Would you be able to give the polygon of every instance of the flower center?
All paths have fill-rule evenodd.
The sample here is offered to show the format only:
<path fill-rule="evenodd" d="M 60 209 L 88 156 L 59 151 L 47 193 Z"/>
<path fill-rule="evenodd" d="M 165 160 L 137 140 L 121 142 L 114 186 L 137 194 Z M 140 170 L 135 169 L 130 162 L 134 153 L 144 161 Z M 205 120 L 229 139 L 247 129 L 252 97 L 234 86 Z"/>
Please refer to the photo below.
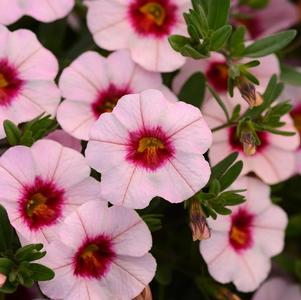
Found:
<path fill-rule="evenodd" d="M 159 126 L 158 128 L 152 129 L 145 129 L 135 132 L 130 133 L 128 147 L 128 153 L 126 158 L 133 163 L 140 166 L 153 171 L 164 164 L 174 153 L 174 148 L 173 148 L 169 139 Z"/>
<path fill-rule="evenodd" d="M 19 94 L 24 83 L 19 77 L 18 73 L 16 68 L 9 63 L 6 59 L 0 59 L 0 106 L 9 106 L 13 100 L 17 99 L 16 98 Z"/>
<path fill-rule="evenodd" d="M 238 151 L 242 153 L 244 152 L 243 147 L 243 145 L 240 140 L 239 137 L 236 136 L 236 127 L 231 127 L 228 132 L 229 138 L 229 142 L 232 147 L 233 150 Z M 269 144 L 268 137 L 266 133 L 267 132 L 257 132 L 257 134 L 261 142 L 261 144 L 257 146 L 256 147 L 256 153 L 259 153 L 265 149 L 268 145 Z"/>
<path fill-rule="evenodd" d="M 112 249 L 112 244 L 110 239 L 107 236 L 101 235 L 92 239 L 87 238 L 87 239 L 79 249 L 74 258 L 74 274 L 78 276 L 91 278 L 95 278 L 100 279 L 107 271 L 111 264 L 111 263 L 115 256 L 115 254 Z"/>
<path fill-rule="evenodd" d="M 229 235 L 229 239 L 230 243 L 235 250 L 239 252 L 239 251 L 247 249 L 251 247 L 253 242 L 252 231 L 252 227 L 254 216 L 247 211 L 246 209 L 240 208 L 232 217 L 232 222 L 231 229 Z"/>
<path fill-rule="evenodd" d="M 8 82 L 2 73 L 0 73 L 0 89 L 3 88 L 7 87 L 9 83 Z"/>
<path fill-rule="evenodd" d="M 177 21 L 177 13 L 178 7 L 172 3 L 172 0 L 133 0 L 129 6 L 128 12 L 129 20 L 135 32 L 141 35 L 148 35 L 154 36 L 158 38 L 165 37 L 170 34 L 173 27 Z"/>
<path fill-rule="evenodd" d="M 103 113 L 108 112 L 112 112 L 112 111 L 116 105 L 119 99 L 123 96 L 131 93 L 131 91 L 128 87 L 120 88 L 116 87 L 114 84 L 110 84 L 105 90 L 100 91 L 98 95 L 96 100 L 92 103 L 91 107 L 94 115 L 96 119 Z"/>
<path fill-rule="evenodd" d="M 159 3 L 153 2 L 149 2 L 141 7 L 139 10 L 151 21 L 155 23 L 157 24 L 155 25 L 161 26 L 164 22 L 166 16 L 165 9 Z"/>
<path fill-rule="evenodd" d="M 21 215 L 28 226 L 32 230 L 37 230 L 42 227 L 51 225 L 57 222 L 62 213 L 63 198 L 64 192 L 62 189 L 58 189 L 53 182 L 49 181 L 45 181 L 39 177 L 37 177 L 32 185 L 25 186 L 21 197 L 19 201 L 20 205 L 20 211 Z"/>
<path fill-rule="evenodd" d="M 221 92 L 225 92 L 227 91 L 228 79 L 228 67 L 226 63 L 227 62 L 212 62 L 207 70 L 206 74 L 208 79 L 210 83 L 217 91 Z"/>

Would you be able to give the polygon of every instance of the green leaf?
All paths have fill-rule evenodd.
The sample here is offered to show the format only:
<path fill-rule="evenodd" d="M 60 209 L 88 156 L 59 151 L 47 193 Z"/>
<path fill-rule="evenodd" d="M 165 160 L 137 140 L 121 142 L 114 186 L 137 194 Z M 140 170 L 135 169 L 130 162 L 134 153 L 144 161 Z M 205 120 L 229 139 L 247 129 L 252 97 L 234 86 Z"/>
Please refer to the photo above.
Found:
<path fill-rule="evenodd" d="M 230 49 L 230 53 L 232 57 L 240 57 L 244 51 L 245 49 L 244 43 L 245 37 L 244 39 L 246 30 L 245 26 L 239 26 L 233 33 L 230 39 L 229 43 Z"/>
<path fill-rule="evenodd" d="M 52 270 L 45 266 L 40 264 L 35 263 L 31 263 L 28 267 L 33 273 L 31 277 L 33 280 L 40 281 L 46 281 L 50 280 L 54 278 L 55 274 Z"/>
<path fill-rule="evenodd" d="M 168 37 L 168 40 L 171 46 L 175 51 L 180 52 L 181 50 L 185 45 L 190 43 L 190 39 L 184 36 L 178 35 L 172 35 Z"/>
<path fill-rule="evenodd" d="M 217 195 L 219 194 L 221 189 L 219 181 L 217 179 L 213 179 L 210 183 L 209 192 L 215 194 L 213 195 Z"/>
<path fill-rule="evenodd" d="M 185 46 L 181 48 L 180 52 L 183 56 L 188 57 L 190 57 L 194 59 L 200 59 L 205 58 L 208 56 L 202 53 L 201 53 L 191 46 L 192 45 L 186 44 Z"/>
<path fill-rule="evenodd" d="M 230 0 L 208 0 L 208 20 L 209 28 L 215 30 L 227 24 L 228 19 L 229 15 L 230 4 Z"/>
<path fill-rule="evenodd" d="M 219 195 L 219 199 L 223 202 L 225 206 L 232 206 L 241 204 L 245 202 L 245 197 L 242 195 L 235 193 L 232 191 L 227 191 L 225 192 L 224 192 Z"/>
<path fill-rule="evenodd" d="M 8 143 L 12 146 L 18 145 L 21 136 L 21 132 L 17 125 L 16 125 L 12 122 L 9 120 L 5 120 L 3 124 L 4 129 L 7 139 Z"/>
<path fill-rule="evenodd" d="M 15 255 L 17 261 L 21 262 L 22 261 L 33 261 L 41 258 L 45 256 L 46 252 L 45 251 L 41 252 L 39 251 L 43 248 L 43 244 L 30 244 L 18 249 Z"/>
<path fill-rule="evenodd" d="M 11 259 L 4 257 L 0 257 L 0 273 L 6 274 L 6 275 L 10 273 L 11 269 L 14 267 L 14 263 Z"/>
<path fill-rule="evenodd" d="M 14 230 L 9 221 L 9 219 L 6 211 L 2 205 L 0 205 L 0 251 L 11 250 L 13 244 L 15 240 L 16 239 Z"/>
<path fill-rule="evenodd" d="M 238 161 L 234 164 L 228 169 L 220 179 L 221 190 L 223 191 L 224 190 L 227 188 L 237 179 L 241 172 L 243 167 L 243 163 L 242 161 Z"/>
<path fill-rule="evenodd" d="M 289 30 L 287 31 L 280 32 L 264 38 L 256 41 L 247 47 L 246 48 L 243 54 L 244 56 L 253 58 L 262 57 L 276 52 L 287 46 L 295 37 L 298 31 L 294 30 Z"/>
<path fill-rule="evenodd" d="M 195 107 L 200 108 L 204 99 L 205 91 L 205 79 L 206 81 L 204 74 L 198 72 L 194 74 L 186 81 L 179 94 L 179 99 L 187 103 L 194 105 Z"/>
<path fill-rule="evenodd" d="M 225 25 L 214 31 L 211 37 L 211 39 L 210 50 L 215 51 L 219 50 L 222 48 L 223 48 L 230 36 L 232 31 L 232 26 L 230 25 Z"/>
<path fill-rule="evenodd" d="M 225 158 L 220 162 L 213 167 L 212 166 L 211 173 L 211 178 L 215 178 L 219 179 L 228 169 L 235 161 L 237 158 L 239 154 L 238 152 L 233 152 Z"/>
<path fill-rule="evenodd" d="M 291 85 L 300 86 L 301 84 L 301 72 L 287 65 L 283 64 L 281 64 L 281 80 L 282 80 L 286 83 L 287 83 Z"/>

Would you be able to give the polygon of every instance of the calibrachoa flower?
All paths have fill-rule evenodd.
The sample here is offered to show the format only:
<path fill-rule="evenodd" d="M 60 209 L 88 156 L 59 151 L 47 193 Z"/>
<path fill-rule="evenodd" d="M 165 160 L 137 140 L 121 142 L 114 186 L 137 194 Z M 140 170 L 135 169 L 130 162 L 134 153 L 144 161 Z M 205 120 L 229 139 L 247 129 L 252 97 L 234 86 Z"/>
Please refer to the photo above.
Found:
<path fill-rule="evenodd" d="M 88 7 L 88 13 L 87 18 L 88 26 L 93 35 L 95 41 L 101 47 L 108 50 L 127 49 L 131 50 L 131 55 L 134 61 L 149 70 L 154 71 L 166 72 L 175 70 L 185 63 L 185 58 L 171 49 L 167 37 L 172 34 L 187 34 L 186 26 L 182 15 L 190 6 L 190 0 L 89 0 L 85 1 Z"/>
<path fill-rule="evenodd" d="M 241 175 L 244 175 L 250 172 L 255 172 L 258 177 L 268 184 L 274 184 L 287 179 L 293 175 L 295 171 L 295 165 L 296 161 L 295 152 L 299 145 L 300 141 L 298 134 L 291 136 L 286 136 L 278 135 L 267 132 L 257 132 L 262 144 L 258 146 L 254 155 L 247 155 L 244 151 L 242 144 L 236 136 L 236 126 L 225 128 L 213 132 L 213 143 L 209 153 L 210 162 L 214 165 L 231 153 L 235 151 L 239 152 L 239 157 L 243 162 L 243 169 Z M 226 118 L 220 107 L 213 98 L 209 98 L 205 103 L 202 109 L 205 119 L 208 123 L 211 129 L 222 125 L 226 123 Z M 286 131 L 296 132 L 291 116 L 285 115 L 282 120 L 287 123 L 280 129 Z M 233 111 L 235 105 L 239 104 L 243 104 L 240 99 L 227 97 L 227 101 L 224 102 L 230 112 Z M 243 111 L 247 106 L 242 105 Z"/>
<path fill-rule="evenodd" d="M 14 23 L 23 16 L 26 15 L 30 16 L 42 22 L 51 22 L 64 17 L 70 12 L 74 5 L 75 0 L 26 0 L 0 0 L 0 5 L 2 8 L 0 11 L 0 24 L 8 25 Z"/>
<path fill-rule="evenodd" d="M 227 216 L 218 215 L 218 220 L 208 219 L 208 224 L 211 229 L 211 238 L 207 240 L 202 241 L 200 245 L 200 251 L 208 266 L 209 272 L 213 278 L 222 283 L 226 283 L 233 282 L 238 290 L 245 292 L 249 292 L 255 290 L 259 285 L 268 275 L 271 265 L 270 258 L 278 254 L 282 251 L 284 244 L 284 234 L 287 223 L 287 217 L 284 211 L 279 207 L 271 203 L 270 196 L 270 188 L 259 180 L 251 177 L 241 177 L 235 182 L 231 188 L 236 189 L 248 189 L 245 193 L 246 198 L 246 202 L 233 208 L 231 215 Z"/>
<path fill-rule="evenodd" d="M 90 128 L 102 113 L 111 111 L 117 103 L 120 98 L 126 94 L 137 93 L 150 88 L 161 89 L 170 101 L 177 101 L 176 97 L 162 84 L 162 80 L 160 74 L 147 71 L 144 70 L 133 62 L 128 51 L 121 50 L 111 54 L 107 59 L 94 52 L 87 52 L 83 54 L 72 63 L 69 67 L 65 69 L 60 79 L 60 86 L 63 96 L 66 100 L 62 102 L 58 110 L 57 117 L 59 123 L 67 132 L 79 139 L 88 140 Z"/>
<path fill-rule="evenodd" d="M 300 300 L 301 298 L 301 290 L 300 286 L 280 277 L 277 277 L 270 279 L 263 284 L 255 294 L 252 299 L 253 300 L 281 300 L 285 299 L 290 300 Z"/>
<path fill-rule="evenodd" d="M 31 31 L 23 29 L 11 32 L 5 27 L 0 24 L 0 124 L 0 138 L 5 137 L 4 129 L 2 123 L 6 118 L 16 123 L 28 121 L 36 117 L 45 112 L 48 114 L 54 115 L 60 100 L 60 93 L 54 81 L 58 71 L 58 64 L 56 59 L 52 53 L 43 47 Z"/>
<path fill-rule="evenodd" d="M 53 140 L 57 142 L 58 142 L 65 147 L 68 147 L 80 152 L 82 151 L 81 141 L 73 137 L 64 131 L 64 130 L 59 129 L 52 132 L 45 137 L 47 139 Z"/>
<path fill-rule="evenodd" d="M 206 152 L 211 144 L 212 135 L 199 109 L 182 102 L 171 103 L 165 99 L 162 93 L 156 90 L 148 90 L 138 94 L 128 95 L 121 98 L 112 113 L 106 113 L 96 122 L 91 131 L 86 153 L 86 157 L 91 166 L 102 174 L 102 194 L 106 199 L 114 204 L 135 208 L 145 208 L 153 197 L 160 196 L 173 203 L 181 202 L 198 192 L 208 181 L 210 174 L 210 168 L 208 163 L 204 158 L 202 154 Z"/>
<path fill-rule="evenodd" d="M 284 90 L 283 97 L 282 95 L 283 100 L 290 100 L 290 101 L 293 106 L 293 108 L 290 114 L 292 118 L 299 135 L 301 138 L 301 98 L 300 96 L 301 90 L 300 86 L 296 86 L 286 85 Z M 296 172 L 300 174 L 301 174 L 301 144 L 299 144 L 299 146 L 297 150 L 296 151 Z"/>
<path fill-rule="evenodd" d="M 269 0 L 267 6 L 262 9 L 253 9 L 249 7 L 245 6 L 238 6 L 234 5 L 233 10 L 232 19 L 233 23 L 246 26 L 249 34 L 252 39 L 255 39 L 272 34 L 279 31 L 287 29 L 297 23 L 299 19 L 297 7 L 292 3 L 288 0 Z"/>
<path fill-rule="evenodd" d="M 129 300 L 138 295 L 153 278 L 156 270 L 156 263 L 152 255 L 148 253 L 152 244 L 151 234 L 147 226 L 135 211 L 121 207 L 108 207 L 100 202 L 91 201 L 83 206 L 66 218 L 56 235 L 57 239 L 47 247 L 47 255 L 43 258 L 42 263 L 53 269 L 57 275 L 53 280 L 46 282 L 40 282 L 40 286 L 44 294 L 52 299 L 77 300 L 118 300 Z"/>
<path fill-rule="evenodd" d="M 0 195 L 1 203 L 7 210 L 11 224 L 15 227 L 21 239 L 32 243 L 39 242 L 47 243 L 52 240 L 62 219 L 80 205 L 91 200 L 100 199 L 99 194 L 100 185 L 96 180 L 90 177 L 90 169 L 86 162 L 85 158 L 75 150 L 62 146 L 56 142 L 48 140 L 40 140 L 34 144 L 31 148 L 23 146 L 16 146 L 11 148 L 4 153 L 0 159 Z"/>
<path fill-rule="evenodd" d="M 180 71 L 175 77 L 173 84 L 173 90 L 178 94 L 185 83 L 194 73 L 198 72 L 202 72 L 205 74 L 209 84 L 219 93 L 227 94 L 228 68 L 225 57 L 218 53 L 212 53 L 210 58 L 206 59 L 198 60 L 188 59 L 184 66 L 180 70 Z M 251 69 L 251 72 L 257 77 L 260 82 L 260 87 L 258 87 L 258 91 L 264 91 L 265 88 L 270 79 L 273 74 L 279 74 L 280 70 L 279 63 L 275 55 L 270 55 L 257 59 L 260 61 L 260 65 L 256 67 Z M 243 60 L 238 63 L 245 63 L 250 60 Z M 239 94 L 238 90 L 234 89 L 236 93 Z"/>

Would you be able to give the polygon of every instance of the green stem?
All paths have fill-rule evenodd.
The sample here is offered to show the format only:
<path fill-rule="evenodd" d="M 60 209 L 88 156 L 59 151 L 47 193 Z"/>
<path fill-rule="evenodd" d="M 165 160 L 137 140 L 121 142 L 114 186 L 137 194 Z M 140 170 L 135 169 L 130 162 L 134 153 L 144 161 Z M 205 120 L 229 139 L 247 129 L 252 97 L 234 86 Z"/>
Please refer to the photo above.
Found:
<path fill-rule="evenodd" d="M 238 124 L 235 122 L 229 122 L 227 123 L 226 123 L 222 125 L 215 127 L 212 129 L 210 130 L 213 132 L 226 128 L 236 125 Z"/>
<path fill-rule="evenodd" d="M 230 116 L 225 105 L 222 100 L 216 92 L 210 85 L 206 84 L 207 87 L 211 94 L 217 102 L 221 108 L 224 112 L 227 119 L 228 124 L 230 121 Z"/>

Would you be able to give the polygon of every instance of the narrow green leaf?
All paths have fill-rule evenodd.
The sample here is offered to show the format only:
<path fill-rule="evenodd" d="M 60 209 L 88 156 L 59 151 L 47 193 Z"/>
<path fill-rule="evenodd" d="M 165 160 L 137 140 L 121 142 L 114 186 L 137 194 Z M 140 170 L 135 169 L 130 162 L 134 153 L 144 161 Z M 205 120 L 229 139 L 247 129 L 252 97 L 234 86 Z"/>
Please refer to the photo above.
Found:
<path fill-rule="evenodd" d="M 9 120 L 5 120 L 3 124 L 4 129 L 7 139 L 8 143 L 12 146 L 18 145 L 21 136 L 21 132 L 19 128 L 14 123 Z"/>
<path fill-rule="evenodd" d="M 198 72 L 194 74 L 186 81 L 179 94 L 179 99 L 185 102 L 193 105 L 198 108 L 200 108 L 204 99 L 205 91 L 205 79 L 206 81 L 204 74 Z"/>
<path fill-rule="evenodd" d="M 211 178 L 215 178 L 219 179 L 228 169 L 235 161 L 237 158 L 239 154 L 238 152 L 233 152 L 213 167 L 212 166 L 211 173 Z"/>
<path fill-rule="evenodd" d="M 232 57 L 240 57 L 244 51 L 245 49 L 244 41 L 245 39 L 245 34 L 246 30 L 245 26 L 239 26 L 233 33 L 230 39 L 229 43 L 230 49 L 230 53 Z"/>
<path fill-rule="evenodd" d="M 208 20 L 209 28 L 215 30 L 227 24 L 228 19 L 229 15 L 230 4 L 230 0 L 208 0 Z"/>
<path fill-rule="evenodd" d="M 276 52 L 287 46 L 295 37 L 298 31 L 294 30 L 290 30 L 286 31 L 280 32 L 264 38 L 256 41 L 247 47 L 246 48 L 243 54 L 247 57 L 257 58 L 258 57 L 262 57 Z"/>
<path fill-rule="evenodd" d="M 9 221 L 9 219 L 6 211 L 2 205 L 0 205 L 0 251 L 11 250 L 15 237 L 15 233 Z"/>
<path fill-rule="evenodd" d="M 229 168 L 220 179 L 221 190 L 223 191 L 224 190 L 230 186 L 237 178 L 240 174 L 242 170 L 243 166 L 243 162 L 241 161 L 237 161 L 234 165 Z"/>
<path fill-rule="evenodd" d="M 180 52 L 183 56 L 188 57 L 190 57 L 194 59 L 200 59 L 205 58 L 208 56 L 202 53 L 201 53 L 192 47 L 191 45 L 187 44 L 185 46 L 181 48 Z"/>
<path fill-rule="evenodd" d="M 294 68 L 284 64 L 281 64 L 281 80 L 282 80 L 286 83 L 291 84 L 289 85 L 301 86 L 301 72 L 300 72 Z"/>
<path fill-rule="evenodd" d="M 232 30 L 232 26 L 230 25 L 225 25 L 214 31 L 211 37 L 211 39 L 210 50 L 215 51 L 220 50 L 225 45 L 231 34 Z"/>
<path fill-rule="evenodd" d="M 35 263 L 31 263 L 28 268 L 33 272 L 32 276 L 30 277 L 34 280 L 39 281 L 46 281 L 50 280 L 54 278 L 55 274 L 52 270 L 45 266 L 40 264 Z"/>

